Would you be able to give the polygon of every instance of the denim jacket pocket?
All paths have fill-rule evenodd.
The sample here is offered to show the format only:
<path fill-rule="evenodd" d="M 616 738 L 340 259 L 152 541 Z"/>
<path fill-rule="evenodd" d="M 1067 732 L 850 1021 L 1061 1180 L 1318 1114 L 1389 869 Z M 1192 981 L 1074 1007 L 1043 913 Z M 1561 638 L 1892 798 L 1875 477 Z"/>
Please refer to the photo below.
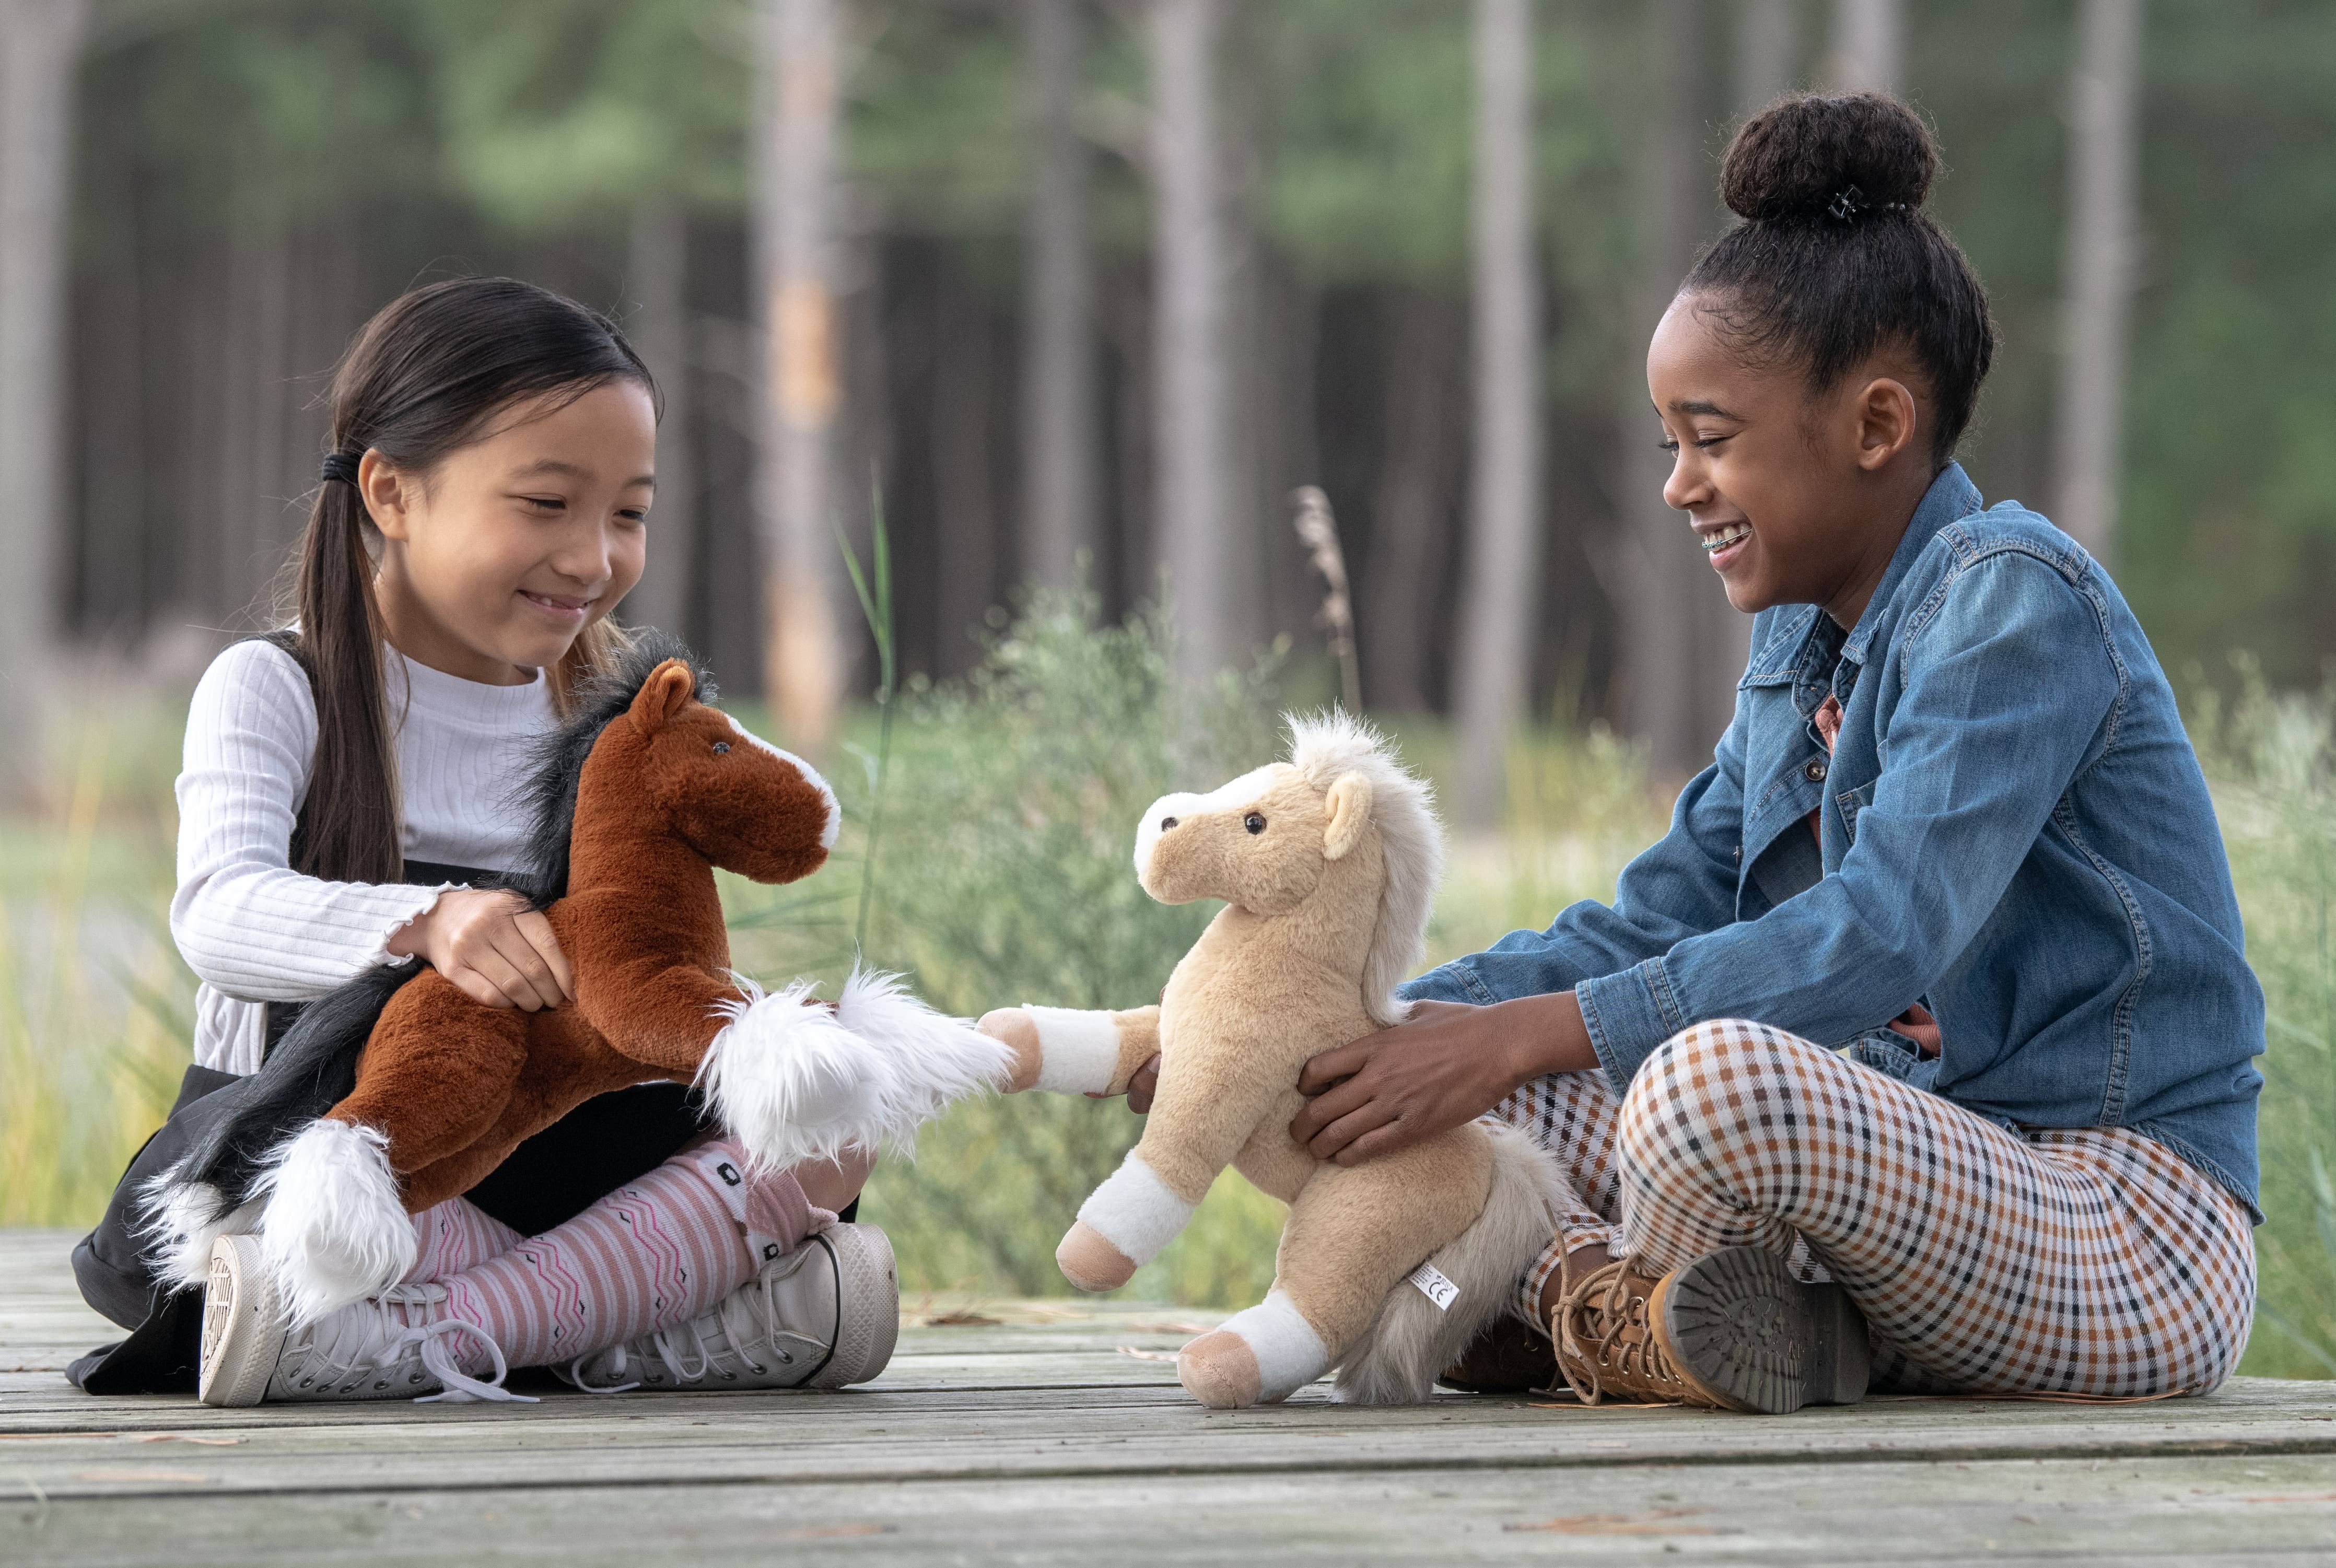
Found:
<path fill-rule="evenodd" d="M 1866 1031 L 1839 1048 L 1839 1054 L 1913 1087 L 1932 1090 L 1940 1070 L 1940 1058 L 1922 1057 L 1915 1041 L 1886 1027 Z"/>
<path fill-rule="evenodd" d="M 1847 842 L 1854 844 L 1856 835 L 1857 818 L 1864 806 L 1871 803 L 1878 779 L 1855 789 L 1838 793 L 1835 797 L 1843 819 Z"/>

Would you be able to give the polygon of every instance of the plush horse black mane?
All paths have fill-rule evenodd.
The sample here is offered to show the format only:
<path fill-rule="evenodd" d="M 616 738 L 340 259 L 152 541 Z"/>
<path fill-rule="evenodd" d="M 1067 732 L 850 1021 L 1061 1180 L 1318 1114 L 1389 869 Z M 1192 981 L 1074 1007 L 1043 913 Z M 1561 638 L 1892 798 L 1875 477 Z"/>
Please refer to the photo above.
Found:
<path fill-rule="evenodd" d="M 638 633 L 610 672 L 587 678 L 576 692 L 574 709 L 560 726 L 535 744 L 530 774 L 521 796 L 531 823 L 522 857 L 523 870 L 512 873 L 501 883 L 523 893 L 539 911 L 566 893 L 579 782 L 586 761 L 607 726 L 628 709 L 651 675 L 668 659 L 679 659 L 690 669 L 696 699 L 711 706 L 719 696 L 714 677 L 678 638 L 653 628 Z"/>

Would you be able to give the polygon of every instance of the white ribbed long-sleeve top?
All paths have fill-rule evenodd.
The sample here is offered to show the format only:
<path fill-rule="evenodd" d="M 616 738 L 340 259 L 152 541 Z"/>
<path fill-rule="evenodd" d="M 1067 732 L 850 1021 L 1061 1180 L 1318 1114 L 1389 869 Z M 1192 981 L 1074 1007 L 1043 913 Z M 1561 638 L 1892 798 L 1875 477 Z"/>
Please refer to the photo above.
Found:
<path fill-rule="evenodd" d="M 336 882 L 299 875 L 288 868 L 290 836 L 311 777 L 317 727 L 313 690 L 292 657 L 264 640 L 233 644 L 205 671 L 190 706 L 176 794 L 180 820 L 170 932 L 199 980 L 194 1054 L 199 1065 L 244 1075 L 261 1063 L 267 1001 L 310 999 L 393 958 L 385 947 L 397 930 L 431 907 L 446 888 Z M 519 797 L 530 744 L 558 723 L 544 675 L 523 686 L 491 686 L 452 677 L 384 649 L 401 798 L 403 853 L 410 859 L 493 871 L 518 868 L 528 826 Z"/>

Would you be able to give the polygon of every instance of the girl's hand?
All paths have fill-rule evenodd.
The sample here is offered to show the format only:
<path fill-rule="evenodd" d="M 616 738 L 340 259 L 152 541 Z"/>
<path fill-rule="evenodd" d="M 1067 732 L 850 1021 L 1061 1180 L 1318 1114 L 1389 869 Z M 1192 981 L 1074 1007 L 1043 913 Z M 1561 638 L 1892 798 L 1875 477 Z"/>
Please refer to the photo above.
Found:
<path fill-rule="evenodd" d="M 1162 1057 L 1155 1052 L 1131 1077 L 1126 1095 L 1127 1106 L 1134 1114 L 1147 1115 L 1156 1092 Z"/>
<path fill-rule="evenodd" d="M 1291 1136 L 1317 1156 L 1346 1166 L 1406 1147 L 1485 1114 L 1524 1082 L 1548 1072 L 1593 1069 L 1598 1064 L 1572 992 L 1481 1007 L 1443 1002 L 1416 1002 L 1408 1021 L 1314 1057 L 1302 1071 L 1298 1086 L 1310 1100 L 1290 1125 Z"/>
<path fill-rule="evenodd" d="M 573 977 L 545 915 L 528 908 L 526 899 L 509 890 L 453 889 L 441 894 L 433 905 L 392 936 L 386 950 L 394 956 L 419 955 L 472 999 L 491 1007 L 538 1010 L 574 999 Z"/>

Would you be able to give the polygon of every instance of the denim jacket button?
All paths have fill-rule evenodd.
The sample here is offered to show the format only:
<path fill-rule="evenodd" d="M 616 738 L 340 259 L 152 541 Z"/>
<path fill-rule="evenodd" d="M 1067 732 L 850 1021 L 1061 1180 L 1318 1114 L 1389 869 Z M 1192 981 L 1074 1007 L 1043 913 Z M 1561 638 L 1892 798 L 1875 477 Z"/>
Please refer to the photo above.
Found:
<path fill-rule="evenodd" d="M 1826 776 L 1828 767 L 1823 759 L 1813 759 L 1806 765 L 1805 774 L 1811 782 L 1823 782 Z"/>

